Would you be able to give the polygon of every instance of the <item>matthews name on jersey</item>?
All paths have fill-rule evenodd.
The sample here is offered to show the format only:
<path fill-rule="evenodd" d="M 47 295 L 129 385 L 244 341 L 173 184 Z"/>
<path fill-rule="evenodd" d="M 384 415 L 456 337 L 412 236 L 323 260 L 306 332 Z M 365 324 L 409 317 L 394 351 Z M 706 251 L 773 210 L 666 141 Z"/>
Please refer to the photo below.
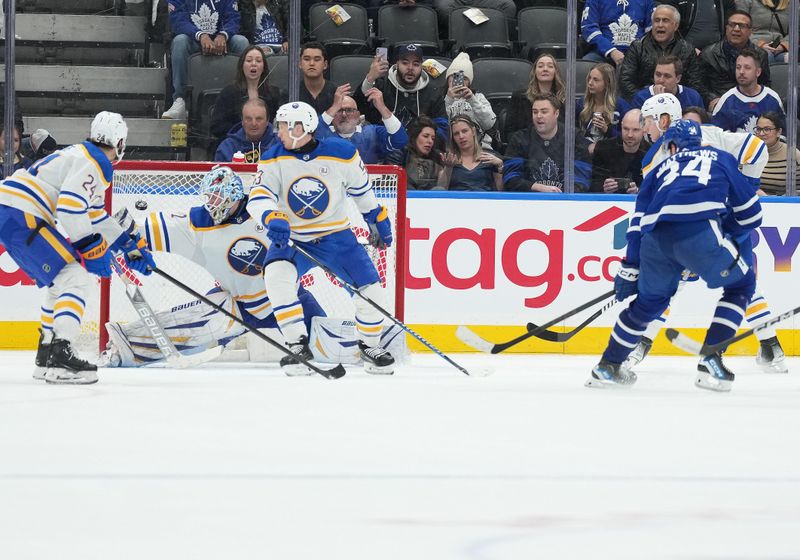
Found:
<path fill-rule="evenodd" d="M 378 206 L 368 174 L 356 148 L 348 141 L 337 138 L 325 138 L 309 153 L 300 153 L 287 150 L 281 145 L 274 146 L 264 155 L 259 163 L 257 175 L 249 196 L 248 209 L 254 217 L 258 218 L 271 211 L 278 210 L 287 213 L 293 239 L 303 242 L 350 228 L 345 197 L 351 195 L 361 213 L 366 213 Z"/>
<path fill-rule="evenodd" d="M 627 234 L 628 242 L 626 261 L 632 264 L 638 264 L 640 243 L 642 233 L 652 230 L 658 223 L 664 221 L 681 222 L 698 221 L 726 216 L 729 206 L 735 221 L 741 229 L 752 229 L 761 224 L 762 214 L 755 186 L 739 172 L 737 160 L 727 152 L 711 147 L 681 151 L 663 161 L 644 180 L 636 199 L 636 205 Z"/>

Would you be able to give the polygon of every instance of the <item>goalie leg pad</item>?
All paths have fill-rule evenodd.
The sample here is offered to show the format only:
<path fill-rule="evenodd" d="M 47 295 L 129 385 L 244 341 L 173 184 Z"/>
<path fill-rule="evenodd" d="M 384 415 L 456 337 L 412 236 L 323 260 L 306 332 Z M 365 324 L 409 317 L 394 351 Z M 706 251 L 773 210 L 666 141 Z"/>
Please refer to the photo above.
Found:
<path fill-rule="evenodd" d="M 354 295 L 353 300 L 356 310 L 356 326 L 359 339 L 364 342 L 367 346 L 373 347 L 378 345 L 380 341 L 380 336 L 383 329 L 383 316 L 378 310 L 365 300 L 359 297 Z M 360 288 L 362 294 L 380 306 L 385 307 L 383 291 L 378 282 Z"/>
<path fill-rule="evenodd" d="M 272 303 L 273 313 L 281 331 L 288 342 L 295 342 L 307 334 L 305 325 L 303 308 L 298 297 L 297 288 L 297 270 L 291 262 L 284 260 L 277 260 L 268 263 L 264 270 L 264 277 L 267 293 Z"/>
<path fill-rule="evenodd" d="M 339 364 L 347 365 L 358 364 L 361 360 L 355 322 L 351 320 L 332 317 L 315 317 L 311 319 L 310 346 L 316 362 Z M 380 336 L 380 346 L 388 350 L 398 363 L 405 362 L 410 354 L 406 342 L 405 332 L 398 326 L 390 323 L 383 331 Z"/>

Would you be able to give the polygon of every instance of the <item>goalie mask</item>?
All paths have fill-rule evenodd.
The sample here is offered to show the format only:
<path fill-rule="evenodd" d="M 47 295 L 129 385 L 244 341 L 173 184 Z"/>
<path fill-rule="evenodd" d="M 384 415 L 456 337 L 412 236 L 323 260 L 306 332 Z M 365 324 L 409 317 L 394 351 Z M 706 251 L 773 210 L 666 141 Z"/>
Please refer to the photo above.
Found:
<path fill-rule="evenodd" d="M 113 148 L 115 152 L 117 160 L 121 160 L 124 154 L 127 139 L 128 129 L 127 125 L 120 114 L 106 111 L 102 111 L 96 115 L 91 124 L 89 140 Z"/>
<path fill-rule="evenodd" d="M 213 169 L 203 177 L 199 190 L 204 199 L 204 206 L 211 216 L 215 224 L 220 224 L 229 216 L 231 208 L 245 198 L 243 184 L 240 178 L 229 167 L 221 166 Z"/>

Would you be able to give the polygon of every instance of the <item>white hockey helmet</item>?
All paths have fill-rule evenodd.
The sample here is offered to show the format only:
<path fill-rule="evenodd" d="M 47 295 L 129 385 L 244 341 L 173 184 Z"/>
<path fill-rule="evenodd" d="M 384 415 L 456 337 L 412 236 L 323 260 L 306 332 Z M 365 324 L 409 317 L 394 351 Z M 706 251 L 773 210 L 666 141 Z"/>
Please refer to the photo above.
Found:
<path fill-rule="evenodd" d="M 652 96 L 643 103 L 641 110 L 641 119 L 643 123 L 646 117 L 652 117 L 662 134 L 666 129 L 661 129 L 659 122 L 662 115 L 667 114 L 670 118 L 670 125 L 682 119 L 682 109 L 679 100 L 673 94 L 667 93 L 663 93 Z"/>
<path fill-rule="evenodd" d="M 225 166 L 216 166 L 202 178 L 199 191 L 204 200 L 204 206 L 216 224 L 222 223 L 228 216 L 231 208 L 239 201 L 244 199 L 244 188 L 241 178 L 233 172 L 232 168 Z"/>
<path fill-rule="evenodd" d="M 102 111 L 96 115 L 91 125 L 90 132 L 90 140 L 107 146 L 115 149 L 116 159 L 121 160 L 125 152 L 128 130 L 127 125 L 120 114 L 106 111 Z"/>
<path fill-rule="evenodd" d="M 289 136 L 293 141 L 293 147 L 303 138 L 307 135 L 313 134 L 317 128 L 319 123 L 319 117 L 315 109 L 308 104 L 303 102 L 296 101 L 281 105 L 276 114 L 274 121 L 276 125 L 281 122 L 287 123 L 289 130 Z M 301 123 L 304 133 L 298 137 L 293 136 L 293 130 L 295 123 Z"/>

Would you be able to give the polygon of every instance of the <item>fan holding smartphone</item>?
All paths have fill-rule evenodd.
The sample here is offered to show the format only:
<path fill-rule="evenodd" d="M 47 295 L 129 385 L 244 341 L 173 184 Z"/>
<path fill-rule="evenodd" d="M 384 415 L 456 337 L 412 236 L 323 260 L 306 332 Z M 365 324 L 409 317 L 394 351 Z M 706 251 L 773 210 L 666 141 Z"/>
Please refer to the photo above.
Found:
<path fill-rule="evenodd" d="M 447 114 L 450 119 L 458 115 L 465 115 L 478 125 L 481 131 L 481 143 L 484 148 L 491 148 L 491 136 L 485 133 L 494 127 L 496 120 L 496 116 L 489 102 L 483 94 L 474 91 L 471 87 L 474 76 L 473 66 L 468 54 L 462 52 L 454 58 L 446 73 L 447 82 L 444 93 L 444 101 Z"/>

